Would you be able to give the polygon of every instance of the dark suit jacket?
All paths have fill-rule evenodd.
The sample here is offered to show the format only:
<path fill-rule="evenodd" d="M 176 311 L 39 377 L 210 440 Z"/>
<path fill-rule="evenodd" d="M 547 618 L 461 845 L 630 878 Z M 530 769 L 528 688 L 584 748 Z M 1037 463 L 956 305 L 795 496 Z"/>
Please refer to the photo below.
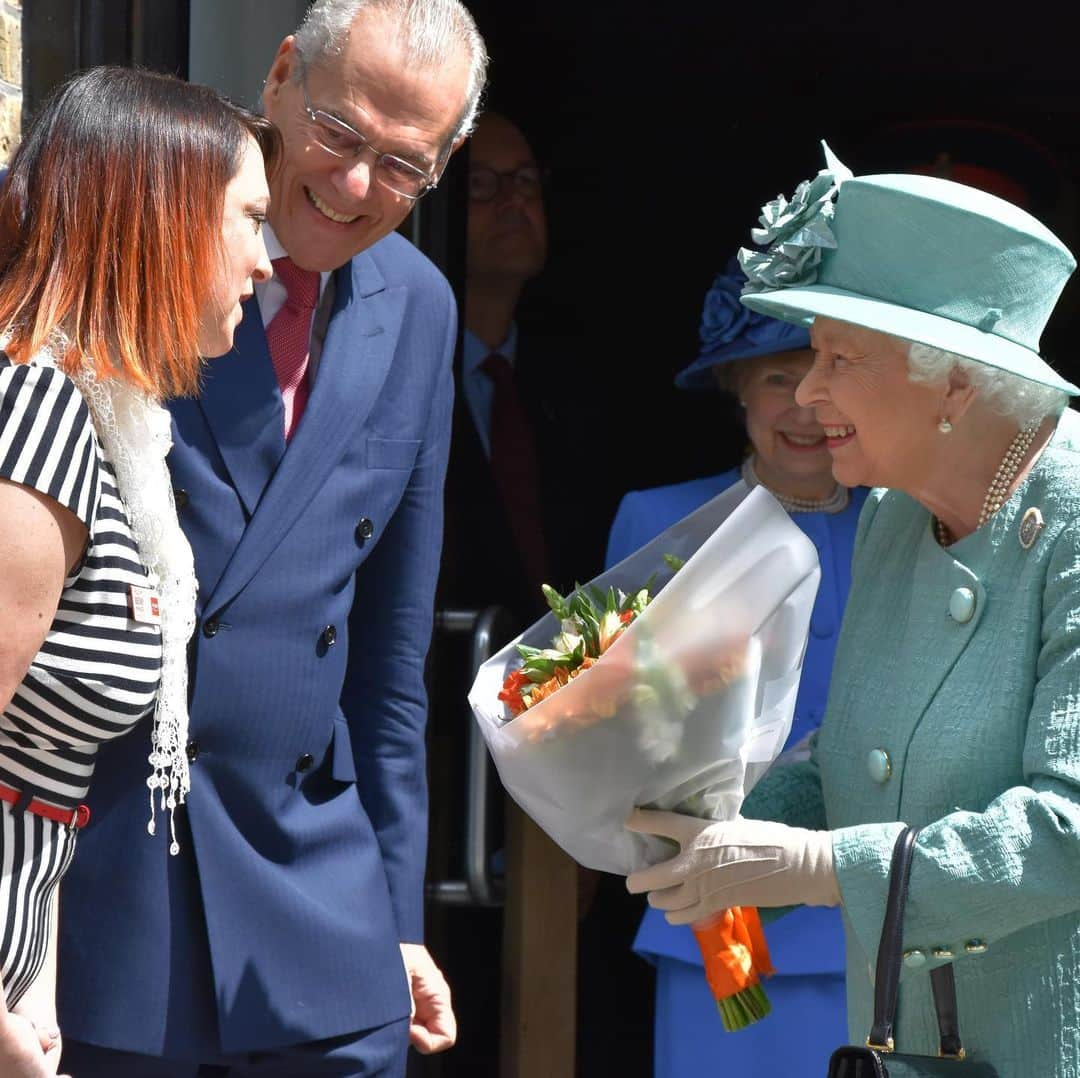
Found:
<path fill-rule="evenodd" d="M 552 585 L 563 591 L 601 572 L 607 531 L 624 488 L 615 445 L 603 446 L 609 432 L 604 413 L 612 396 L 572 337 L 557 337 L 524 327 L 520 329 L 514 369 L 535 430 L 539 472 L 539 495 L 542 517 L 533 523 L 544 533 L 549 553 Z M 439 606 L 480 607 L 495 603 L 509 608 L 522 629 L 548 608 L 534 582 L 528 580 L 509 527 L 507 514 L 463 393 L 459 389 L 454 412 L 453 436 L 446 490 L 446 535 L 439 589 Z"/>
<path fill-rule="evenodd" d="M 426 825 L 424 661 L 429 639 L 442 527 L 442 489 L 450 431 L 455 314 L 451 289 L 430 263 L 402 238 L 392 234 L 335 273 L 336 298 L 314 387 L 303 419 L 286 452 L 282 431 L 282 406 L 257 306 L 250 301 L 232 353 L 209 364 L 203 396 L 174 404 L 174 445 L 169 461 L 175 486 L 186 492 L 180 518 L 194 550 L 200 586 L 197 630 L 191 645 L 192 790 L 183 814 L 180 856 L 169 857 L 167 834 L 146 835 L 148 730 L 118 741 L 102 753 L 91 795 L 92 818 L 64 888 L 60 1014 L 66 1036 L 109 1047 L 186 1058 L 283 1046 L 365 1029 L 407 1016 L 409 1000 L 398 943 L 421 939 Z"/>

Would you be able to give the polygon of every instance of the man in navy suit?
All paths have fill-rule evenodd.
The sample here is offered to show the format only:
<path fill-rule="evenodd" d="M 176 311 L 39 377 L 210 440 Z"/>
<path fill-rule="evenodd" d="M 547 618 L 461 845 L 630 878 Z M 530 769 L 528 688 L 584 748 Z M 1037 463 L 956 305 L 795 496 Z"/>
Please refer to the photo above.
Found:
<path fill-rule="evenodd" d="M 66 1040 L 65 1069 L 80 1076 L 403 1075 L 408 1043 L 427 1053 L 451 1046 L 456 1032 L 447 985 L 421 940 L 426 821 L 424 669 L 442 532 L 442 489 L 451 423 L 455 311 L 449 285 L 426 259 L 394 232 L 471 128 L 484 77 L 486 52 L 472 20 L 458 0 L 317 0 L 299 31 L 280 45 L 264 87 L 264 109 L 283 131 L 285 162 L 274 177 L 267 243 L 277 272 L 248 303 L 233 352 L 210 362 L 201 398 L 176 402 L 170 466 L 182 524 L 194 550 L 199 581 L 198 626 L 190 647 L 192 791 L 178 818 L 179 854 L 170 857 L 168 834 L 146 835 L 148 731 L 122 739 L 100 756 L 91 805 L 94 823 L 82 837 L 62 903 L 60 1014 Z"/>

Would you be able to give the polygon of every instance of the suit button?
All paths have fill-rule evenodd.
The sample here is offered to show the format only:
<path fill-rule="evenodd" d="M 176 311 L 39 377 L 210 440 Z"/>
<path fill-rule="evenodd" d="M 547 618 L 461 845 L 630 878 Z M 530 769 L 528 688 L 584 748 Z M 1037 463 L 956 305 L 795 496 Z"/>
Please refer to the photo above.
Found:
<path fill-rule="evenodd" d="M 220 623 L 217 618 L 211 617 L 204 622 L 202 628 L 203 635 L 207 638 L 212 638 L 217 635 L 220 628 Z"/>
<path fill-rule="evenodd" d="M 904 952 L 903 957 L 903 962 L 906 967 L 911 968 L 918 968 L 926 964 L 927 959 L 925 953 L 919 949 L 911 949 Z"/>
<path fill-rule="evenodd" d="M 957 587 L 949 598 L 949 614 L 957 622 L 961 624 L 967 623 L 974 616 L 976 605 L 976 597 L 972 589 L 965 587 Z"/>
<path fill-rule="evenodd" d="M 197 740 L 191 738 L 186 745 L 186 752 L 187 758 L 190 764 L 194 764 L 200 756 L 200 747 Z"/>
<path fill-rule="evenodd" d="M 295 766 L 295 770 L 300 773 L 304 773 L 310 770 L 314 764 L 314 759 L 311 754 L 305 753 L 298 758 Z"/>
<path fill-rule="evenodd" d="M 173 493 L 175 505 L 178 511 L 183 509 L 189 504 L 189 496 L 187 491 L 182 488 L 174 488 Z"/>
<path fill-rule="evenodd" d="M 870 751 L 867 756 L 867 768 L 871 778 L 878 784 L 883 784 L 888 781 L 891 776 L 892 770 L 891 760 L 888 753 L 884 749 L 876 748 Z"/>
<path fill-rule="evenodd" d="M 358 545 L 362 545 L 374 535 L 374 526 L 372 521 L 368 518 L 364 517 L 358 523 L 355 532 L 356 541 Z"/>
<path fill-rule="evenodd" d="M 336 644 L 337 640 L 337 633 L 335 625 L 328 625 L 323 631 L 320 637 L 320 644 L 325 648 L 329 648 Z"/>
<path fill-rule="evenodd" d="M 965 951 L 971 955 L 980 955 L 986 953 L 988 946 L 982 939 L 973 939 L 967 941 L 964 945 Z"/>

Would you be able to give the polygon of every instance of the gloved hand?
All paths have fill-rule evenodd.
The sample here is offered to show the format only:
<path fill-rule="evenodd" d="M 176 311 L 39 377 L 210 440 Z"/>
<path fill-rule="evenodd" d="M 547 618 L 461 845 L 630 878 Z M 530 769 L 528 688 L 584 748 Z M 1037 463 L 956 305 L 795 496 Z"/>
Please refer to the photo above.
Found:
<path fill-rule="evenodd" d="M 649 905 L 665 911 L 670 924 L 695 923 L 721 910 L 736 906 L 839 905 L 841 898 L 833 866 L 831 832 L 796 828 L 772 822 L 738 818 L 729 822 L 712 822 L 669 812 L 635 809 L 625 822 L 628 830 L 670 838 L 679 843 L 680 852 L 669 860 L 629 875 L 626 886 L 631 893 L 648 892 Z"/>

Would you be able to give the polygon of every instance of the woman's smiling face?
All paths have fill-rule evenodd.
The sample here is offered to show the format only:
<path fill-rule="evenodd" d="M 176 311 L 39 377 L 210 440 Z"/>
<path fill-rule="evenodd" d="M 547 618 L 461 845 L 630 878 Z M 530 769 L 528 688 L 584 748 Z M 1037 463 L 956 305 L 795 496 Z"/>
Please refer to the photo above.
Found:
<path fill-rule="evenodd" d="M 815 360 L 796 390 L 796 398 L 803 407 L 812 408 L 825 433 L 834 477 L 845 485 L 889 486 L 909 491 L 916 488 L 936 465 L 935 442 L 943 399 L 942 387 L 913 382 L 909 378 L 906 345 L 889 335 L 825 317 L 818 317 L 810 330 Z"/>
<path fill-rule="evenodd" d="M 744 406 L 747 433 L 755 453 L 755 468 L 761 480 L 774 489 L 793 495 L 817 487 L 824 483 L 826 489 L 832 485 L 830 474 L 831 462 L 823 429 L 810 408 L 800 406 L 795 399 L 796 388 L 813 363 L 813 351 L 805 349 L 767 355 L 744 361 L 735 379 L 738 396 Z"/>

